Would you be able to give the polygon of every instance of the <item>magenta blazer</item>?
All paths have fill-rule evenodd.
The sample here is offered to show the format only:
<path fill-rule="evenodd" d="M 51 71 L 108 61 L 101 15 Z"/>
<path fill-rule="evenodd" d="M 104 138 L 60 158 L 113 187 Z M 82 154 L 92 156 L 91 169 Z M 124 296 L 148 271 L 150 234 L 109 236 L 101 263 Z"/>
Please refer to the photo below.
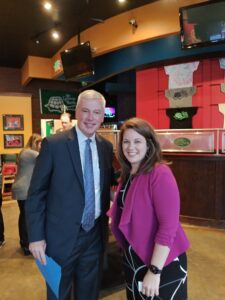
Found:
<path fill-rule="evenodd" d="M 165 265 L 167 265 L 171 262 L 178 256 L 186 251 L 189 247 L 189 242 L 179 222 L 180 204 L 180 200 L 179 193 L 176 181 L 169 167 L 164 164 L 157 164 L 152 171 L 147 174 L 140 175 L 134 178 L 126 195 L 126 199 L 122 213 L 117 204 L 117 195 L 122 185 L 119 185 L 111 208 L 107 213 L 111 220 L 111 230 L 122 249 L 125 245 L 125 238 L 137 254 L 147 266 L 150 264 L 155 243 L 169 247 L 170 251 L 167 259 Z"/>

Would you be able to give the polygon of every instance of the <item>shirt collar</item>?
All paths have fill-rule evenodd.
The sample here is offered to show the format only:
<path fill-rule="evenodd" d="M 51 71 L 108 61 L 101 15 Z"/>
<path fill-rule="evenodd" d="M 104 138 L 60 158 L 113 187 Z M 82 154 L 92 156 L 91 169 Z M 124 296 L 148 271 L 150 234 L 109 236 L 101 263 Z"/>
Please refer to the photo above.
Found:
<path fill-rule="evenodd" d="M 92 135 L 94 136 L 89 137 L 89 138 L 83 134 L 83 133 L 79 128 L 77 124 L 75 127 L 76 129 L 78 140 L 82 143 L 86 141 L 87 139 L 91 139 L 92 142 L 95 143 L 95 134 Z"/>

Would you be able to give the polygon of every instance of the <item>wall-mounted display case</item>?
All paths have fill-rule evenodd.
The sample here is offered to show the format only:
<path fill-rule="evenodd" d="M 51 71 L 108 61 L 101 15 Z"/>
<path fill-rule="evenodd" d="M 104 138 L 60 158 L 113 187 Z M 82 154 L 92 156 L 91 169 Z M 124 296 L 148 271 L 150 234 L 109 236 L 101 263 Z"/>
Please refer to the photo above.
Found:
<path fill-rule="evenodd" d="M 210 129 L 204 130 L 206 129 L 197 129 L 199 130 L 192 129 L 188 130 L 182 129 L 184 130 L 157 130 L 157 133 L 161 147 L 163 152 L 181 152 L 204 153 L 214 153 L 216 149 L 216 142 L 217 136 L 215 131 Z"/>
<path fill-rule="evenodd" d="M 225 129 L 213 128 L 206 129 L 168 129 L 156 130 L 157 135 L 163 152 L 167 153 L 182 153 L 211 154 L 216 155 L 225 154 Z M 111 141 L 114 147 L 114 150 L 117 150 L 117 146 L 119 139 L 119 130 L 113 130 L 101 128 L 98 132 L 110 141 Z"/>
<path fill-rule="evenodd" d="M 224 153 L 225 153 L 225 130 L 223 130 L 220 132 L 221 140 L 221 152 Z"/>

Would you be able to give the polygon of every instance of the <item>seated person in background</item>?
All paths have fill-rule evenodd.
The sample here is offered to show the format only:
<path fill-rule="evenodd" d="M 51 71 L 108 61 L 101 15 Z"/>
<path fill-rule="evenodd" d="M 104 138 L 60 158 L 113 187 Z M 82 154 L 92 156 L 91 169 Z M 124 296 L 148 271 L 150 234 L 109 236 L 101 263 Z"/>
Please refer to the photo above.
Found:
<path fill-rule="evenodd" d="M 64 131 L 72 128 L 73 126 L 72 122 L 71 115 L 70 113 L 62 113 L 60 117 L 61 122 L 62 126 L 63 127 L 58 129 L 57 128 L 56 133 Z"/>
<path fill-rule="evenodd" d="M 35 164 L 37 155 L 38 156 L 41 145 L 42 137 L 38 134 L 33 133 L 30 137 L 26 146 L 20 153 L 18 159 L 18 169 L 16 177 L 12 187 L 12 197 L 17 200 L 20 212 L 19 217 L 18 223 L 20 240 L 20 244 L 25 256 L 30 254 L 29 247 L 28 235 L 27 230 L 25 212 L 25 204 L 30 183 L 30 182 Z"/>

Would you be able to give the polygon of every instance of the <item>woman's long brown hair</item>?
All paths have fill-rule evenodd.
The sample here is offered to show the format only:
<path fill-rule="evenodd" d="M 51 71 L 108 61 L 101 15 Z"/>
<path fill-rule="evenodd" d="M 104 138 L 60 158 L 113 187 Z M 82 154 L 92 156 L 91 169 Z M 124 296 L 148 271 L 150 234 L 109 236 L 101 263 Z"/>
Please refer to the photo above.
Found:
<path fill-rule="evenodd" d="M 25 147 L 26 149 L 28 148 L 36 151 L 39 152 L 39 144 L 42 140 L 42 138 L 40 134 L 34 133 L 30 136 L 30 137 Z"/>
<path fill-rule="evenodd" d="M 122 146 L 124 134 L 127 129 L 132 129 L 142 136 L 146 139 L 147 146 L 147 150 L 146 154 L 139 167 L 135 175 L 140 175 L 138 174 L 146 173 L 151 171 L 155 164 L 164 162 L 162 158 L 161 149 L 160 145 L 155 132 L 152 126 L 146 121 L 142 119 L 138 118 L 131 118 L 124 123 L 121 128 L 120 133 L 118 149 L 118 157 L 121 167 L 121 173 L 120 180 L 123 184 L 125 182 L 130 174 L 131 169 L 131 165 L 123 153 Z"/>

